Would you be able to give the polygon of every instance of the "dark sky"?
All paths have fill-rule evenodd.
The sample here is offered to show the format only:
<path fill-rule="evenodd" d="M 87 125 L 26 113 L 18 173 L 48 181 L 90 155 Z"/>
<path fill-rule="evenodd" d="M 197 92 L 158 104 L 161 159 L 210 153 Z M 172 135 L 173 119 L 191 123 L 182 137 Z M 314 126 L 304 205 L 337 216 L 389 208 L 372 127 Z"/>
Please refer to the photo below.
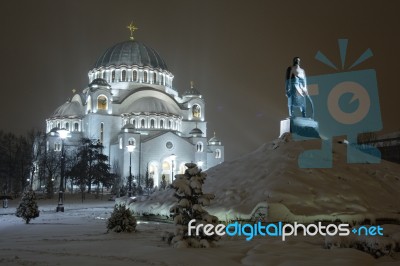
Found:
<path fill-rule="evenodd" d="M 375 55 L 353 70 L 375 68 L 377 73 L 384 132 L 400 130 L 398 103 L 400 99 L 399 75 L 400 49 L 400 21 L 398 1 L 258 1 L 254 0 L 238 1 L 148 1 L 99 1 L 4 1 L 0 9 L 1 35 L 1 82 L 3 98 L 0 111 L 1 130 L 23 133 L 32 128 L 45 129 L 45 119 L 72 94 L 71 89 L 82 90 L 88 83 L 87 72 L 106 49 L 114 44 L 128 39 L 129 33 L 126 27 L 132 20 L 139 29 L 135 34 L 136 39 L 157 50 L 167 63 L 170 71 L 175 75 L 174 85 L 181 94 L 193 79 L 206 101 L 206 118 L 208 122 L 208 137 L 215 130 L 226 148 L 226 160 L 234 159 L 277 137 L 279 133 L 279 121 L 287 116 L 287 100 L 284 93 L 284 75 L 294 56 L 300 56 L 308 76 L 336 72 L 313 58 L 319 49 L 335 63 L 340 62 L 337 38 L 348 38 L 347 63 L 351 64 L 369 47 Z"/>

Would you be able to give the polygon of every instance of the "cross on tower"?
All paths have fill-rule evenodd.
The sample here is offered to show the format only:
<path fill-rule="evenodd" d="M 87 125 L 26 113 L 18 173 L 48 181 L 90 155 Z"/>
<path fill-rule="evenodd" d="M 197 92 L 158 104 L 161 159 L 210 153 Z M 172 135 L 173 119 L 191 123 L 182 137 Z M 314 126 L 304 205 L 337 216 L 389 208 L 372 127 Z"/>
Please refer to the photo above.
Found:
<path fill-rule="evenodd" d="M 138 29 L 133 23 L 133 20 L 127 27 L 130 31 L 130 40 L 134 40 L 133 33 L 135 31 Z"/>

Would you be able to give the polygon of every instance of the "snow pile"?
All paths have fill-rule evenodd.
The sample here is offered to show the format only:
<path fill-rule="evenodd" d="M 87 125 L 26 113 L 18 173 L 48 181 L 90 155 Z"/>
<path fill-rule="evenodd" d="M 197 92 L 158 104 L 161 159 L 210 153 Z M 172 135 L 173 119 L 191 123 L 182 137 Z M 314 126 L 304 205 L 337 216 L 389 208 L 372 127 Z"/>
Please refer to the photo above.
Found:
<path fill-rule="evenodd" d="M 338 143 L 333 143 L 333 168 L 325 169 L 304 169 L 298 167 L 297 158 L 302 151 L 320 148 L 320 140 L 291 141 L 290 135 L 285 137 L 263 145 L 255 151 L 230 162 L 226 162 L 207 171 L 208 177 L 207 181 L 204 185 L 204 189 L 216 195 L 212 205 L 208 208 L 210 213 L 217 216 L 221 220 L 228 221 L 238 219 L 257 219 L 261 217 L 267 221 L 285 221 L 312 222 L 318 220 L 332 221 L 336 220 L 347 221 L 353 224 L 367 219 L 375 223 L 377 219 L 394 220 L 400 220 L 400 165 L 384 161 L 379 164 L 347 164 L 347 145 Z M 173 191 L 168 190 L 155 193 L 148 198 L 140 198 L 129 206 L 135 213 L 160 215 L 169 216 L 169 209 L 174 204 Z"/>

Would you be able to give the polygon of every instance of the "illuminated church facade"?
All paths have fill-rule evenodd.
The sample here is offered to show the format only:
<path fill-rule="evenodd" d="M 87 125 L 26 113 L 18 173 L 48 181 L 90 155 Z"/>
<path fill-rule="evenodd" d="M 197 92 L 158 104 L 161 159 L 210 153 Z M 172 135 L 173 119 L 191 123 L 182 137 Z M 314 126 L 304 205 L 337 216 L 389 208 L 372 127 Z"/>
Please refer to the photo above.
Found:
<path fill-rule="evenodd" d="M 208 139 L 207 134 L 206 108 L 204 99 L 199 91 L 192 84 L 181 96 L 173 86 L 174 75 L 169 71 L 165 62 L 155 50 L 138 41 L 134 40 L 131 33 L 130 40 L 118 43 L 108 49 L 99 57 L 94 66 L 88 73 L 89 85 L 58 108 L 46 121 L 46 132 L 49 136 L 47 145 L 49 149 L 61 150 L 61 140 L 55 133 L 56 129 L 64 128 L 70 132 L 70 137 L 65 140 L 66 150 L 77 149 L 80 138 L 87 138 L 100 141 L 104 145 L 103 153 L 109 156 L 110 167 L 114 170 L 119 169 L 120 174 L 125 177 L 129 176 L 129 165 L 134 177 L 148 173 L 154 180 L 154 185 L 159 187 L 163 174 L 168 183 L 172 182 L 172 177 L 176 174 L 184 172 L 185 168 L 184 164 L 190 162 L 198 163 L 204 171 L 224 161 L 224 147 L 219 139 L 215 135 Z M 127 145 L 134 149 L 132 153 L 128 152 Z"/>

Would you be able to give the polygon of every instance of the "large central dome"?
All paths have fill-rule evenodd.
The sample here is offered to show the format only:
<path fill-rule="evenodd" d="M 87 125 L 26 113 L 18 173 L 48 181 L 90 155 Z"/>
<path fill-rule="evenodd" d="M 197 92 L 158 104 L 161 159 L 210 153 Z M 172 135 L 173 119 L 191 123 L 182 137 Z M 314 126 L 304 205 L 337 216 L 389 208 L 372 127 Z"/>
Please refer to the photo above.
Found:
<path fill-rule="evenodd" d="M 113 66 L 118 68 L 120 66 L 129 66 L 150 67 L 156 69 L 168 70 L 165 62 L 155 50 L 147 46 L 140 42 L 133 40 L 123 42 L 119 43 L 106 50 L 106 51 L 97 61 L 94 66 L 94 68 L 106 67 Z"/>

